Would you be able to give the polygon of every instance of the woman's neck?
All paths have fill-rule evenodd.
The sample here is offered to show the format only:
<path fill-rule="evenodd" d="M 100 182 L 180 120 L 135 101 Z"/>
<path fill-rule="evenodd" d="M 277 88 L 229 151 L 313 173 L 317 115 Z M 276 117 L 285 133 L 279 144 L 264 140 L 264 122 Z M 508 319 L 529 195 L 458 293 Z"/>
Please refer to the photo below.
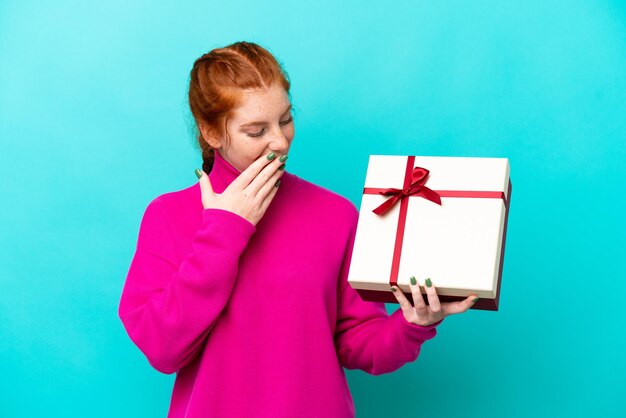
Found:
<path fill-rule="evenodd" d="M 231 164 L 221 155 L 219 150 L 214 150 L 214 161 L 212 169 L 209 174 L 209 178 L 214 191 L 217 193 L 221 193 L 242 173 Z"/>

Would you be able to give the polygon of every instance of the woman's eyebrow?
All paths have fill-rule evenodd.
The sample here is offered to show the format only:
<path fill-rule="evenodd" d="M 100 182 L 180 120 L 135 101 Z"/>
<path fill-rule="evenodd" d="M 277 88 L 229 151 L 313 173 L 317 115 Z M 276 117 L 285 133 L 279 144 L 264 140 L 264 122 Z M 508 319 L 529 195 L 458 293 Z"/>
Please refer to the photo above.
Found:
<path fill-rule="evenodd" d="M 255 122 L 251 122 L 240 125 L 241 128 L 252 126 L 256 126 L 263 125 L 267 124 L 267 122 L 261 121 L 253 121 Z M 283 115 L 289 111 L 292 107 L 292 105 L 290 104 L 283 113 Z"/>

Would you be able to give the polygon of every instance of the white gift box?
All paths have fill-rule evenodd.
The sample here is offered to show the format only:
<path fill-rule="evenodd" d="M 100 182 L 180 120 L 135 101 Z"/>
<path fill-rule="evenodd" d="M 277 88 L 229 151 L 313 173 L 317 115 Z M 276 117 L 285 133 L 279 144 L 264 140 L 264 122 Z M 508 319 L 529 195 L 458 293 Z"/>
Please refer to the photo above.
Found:
<path fill-rule="evenodd" d="M 425 278 L 430 278 L 442 302 L 462 300 L 474 293 L 481 298 L 473 305 L 472 309 L 498 310 L 509 206 L 512 187 L 509 176 L 509 163 L 507 158 L 491 158 L 370 155 L 348 278 L 349 283 L 364 300 L 393 303 L 398 303 L 391 290 L 391 285 L 397 285 L 411 302 L 410 276 L 415 276 L 424 294 Z"/>

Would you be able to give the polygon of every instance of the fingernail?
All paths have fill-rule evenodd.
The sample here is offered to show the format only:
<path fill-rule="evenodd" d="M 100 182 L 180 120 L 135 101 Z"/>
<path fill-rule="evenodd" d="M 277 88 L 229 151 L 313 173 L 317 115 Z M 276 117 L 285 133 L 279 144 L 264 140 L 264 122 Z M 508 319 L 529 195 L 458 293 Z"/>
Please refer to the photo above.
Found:
<path fill-rule="evenodd" d="M 267 159 L 271 161 L 272 160 L 275 158 L 275 153 L 273 152 L 267 155 Z"/>
<path fill-rule="evenodd" d="M 288 155 L 286 154 L 282 156 L 278 159 L 282 162 L 286 161 L 288 157 Z"/>
<path fill-rule="evenodd" d="M 410 279 L 411 284 L 414 286 L 415 286 L 417 282 L 414 276 L 413 275 Z"/>
<path fill-rule="evenodd" d="M 430 278 L 427 278 L 425 282 L 427 287 L 431 287 L 432 286 L 432 282 L 431 282 Z"/>
<path fill-rule="evenodd" d="M 278 188 L 281 182 L 281 181 L 282 180 L 278 179 L 275 185 L 275 187 L 276 187 Z"/>
<path fill-rule="evenodd" d="M 474 303 L 478 301 L 479 299 L 479 297 L 475 297 L 472 301 Z"/>
<path fill-rule="evenodd" d="M 199 180 L 202 177 L 203 173 L 197 168 L 195 169 L 195 173 Z"/>
<path fill-rule="evenodd" d="M 285 169 L 285 165 L 287 165 L 283 163 L 280 167 L 279 165 L 279 170 L 284 170 Z"/>
<path fill-rule="evenodd" d="M 391 290 L 394 292 L 397 290 L 396 287 L 392 286 L 391 285 Z"/>

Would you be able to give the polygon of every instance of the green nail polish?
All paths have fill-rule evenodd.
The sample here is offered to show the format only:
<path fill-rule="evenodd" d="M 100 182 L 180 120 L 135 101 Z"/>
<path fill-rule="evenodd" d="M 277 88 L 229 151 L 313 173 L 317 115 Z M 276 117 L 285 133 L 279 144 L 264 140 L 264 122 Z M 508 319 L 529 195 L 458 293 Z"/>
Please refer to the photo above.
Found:
<path fill-rule="evenodd" d="M 281 181 L 282 180 L 278 179 L 275 185 L 275 187 L 276 187 L 278 188 L 281 182 Z"/>
<path fill-rule="evenodd" d="M 415 286 L 417 282 L 414 276 L 413 275 L 410 279 L 411 285 Z"/>
<path fill-rule="evenodd" d="M 198 178 L 198 179 L 202 177 L 203 173 L 197 168 L 195 169 L 195 173 Z"/>
<path fill-rule="evenodd" d="M 391 285 L 391 289 L 394 293 L 396 291 L 396 287 L 392 286 Z"/>
<path fill-rule="evenodd" d="M 282 162 L 286 161 L 288 157 L 288 155 L 284 155 L 282 156 L 278 159 Z"/>
<path fill-rule="evenodd" d="M 277 169 L 282 170 L 286 169 L 285 168 L 285 164 L 284 163 Z"/>
<path fill-rule="evenodd" d="M 479 300 L 479 297 L 475 297 L 472 301 L 474 303 Z"/>
<path fill-rule="evenodd" d="M 425 282 L 427 287 L 431 287 L 432 286 L 432 282 L 431 282 L 430 278 L 427 278 Z"/>
<path fill-rule="evenodd" d="M 271 161 L 272 160 L 275 158 L 275 153 L 273 152 L 267 155 L 267 159 Z"/>

